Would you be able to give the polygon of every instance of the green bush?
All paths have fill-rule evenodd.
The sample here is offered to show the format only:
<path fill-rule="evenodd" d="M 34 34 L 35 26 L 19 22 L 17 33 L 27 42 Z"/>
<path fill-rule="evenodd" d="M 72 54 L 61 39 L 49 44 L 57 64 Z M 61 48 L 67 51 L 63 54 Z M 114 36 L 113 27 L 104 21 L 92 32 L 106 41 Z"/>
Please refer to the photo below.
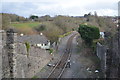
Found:
<path fill-rule="evenodd" d="M 85 40 L 86 44 L 92 45 L 93 40 L 95 39 L 99 39 L 100 35 L 99 32 L 99 28 L 98 28 L 94 26 L 81 24 L 80 23 L 78 31 L 80 34 L 82 39 Z"/>
<path fill-rule="evenodd" d="M 53 49 L 50 48 L 49 50 L 50 54 L 53 53 Z"/>
<path fill-rule="evenodd" d="M 39 78 L 37 76 L 33 76 L 32 78 Z"/>
<path fill-rule="evenodd" d="M 42 24 L 38 25 L 38 26 L 34 28 L 37 32 L 40 32 L 46 30 L 46 25 Z"/>

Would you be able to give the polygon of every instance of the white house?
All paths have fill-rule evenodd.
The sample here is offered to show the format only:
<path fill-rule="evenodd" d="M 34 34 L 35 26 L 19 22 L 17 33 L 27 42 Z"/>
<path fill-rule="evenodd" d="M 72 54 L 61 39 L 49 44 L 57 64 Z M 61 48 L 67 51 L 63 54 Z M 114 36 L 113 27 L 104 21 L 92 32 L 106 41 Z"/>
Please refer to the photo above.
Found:
<path fill-rule="evenodd" d="M 20 36 L 23 36 L 25 34 L 21 33 Z"/>
<path fill-rule="evenodd" d="M 36 44 L 36 46 L 41 48 L 44 49 L 50 49 L 50 42 L 46 43 L 48 44 L 41 43 L 43 44 L 40 43 Z"/>
<path fill-rule="evenodd" d="M 28 42 L 32 45 L 38 47 L 40 47 L 42 49 L 50 49 L 50 41 L 43 35 L 25 35 L 21 36 L 18 36 L 18 42 L 23 43 Z"/>
<path fill-rule="evenodd" d="M 116 19 L 112 19 L 113 23 L 118 23 L 118 20 Z"/>
<path fill-rule="evenodd" d="M 100 32 L 100 38 L 104 38 L 104 34 L 105 36 L 104 32 Z"/>

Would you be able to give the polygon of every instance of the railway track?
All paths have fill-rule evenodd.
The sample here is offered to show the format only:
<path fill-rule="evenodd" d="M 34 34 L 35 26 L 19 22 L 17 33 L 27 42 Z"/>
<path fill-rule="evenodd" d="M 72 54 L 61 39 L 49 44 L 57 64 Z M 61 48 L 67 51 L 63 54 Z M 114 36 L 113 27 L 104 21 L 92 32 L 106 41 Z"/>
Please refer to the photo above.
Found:
<path fill-rule="evenodd" d="M 56 65 L 48 76 L 47 78 L 61 78 L 62 75 L 68 63 L 69 58 L 70 60 L 71 53 L 71 49 L 72 45 L 71 47 L 72 43 L 72 40 L 76 34 L 73 34 L 68 40 L 66 47 L 66 51 L 64 53 L 61 58 Z"/>

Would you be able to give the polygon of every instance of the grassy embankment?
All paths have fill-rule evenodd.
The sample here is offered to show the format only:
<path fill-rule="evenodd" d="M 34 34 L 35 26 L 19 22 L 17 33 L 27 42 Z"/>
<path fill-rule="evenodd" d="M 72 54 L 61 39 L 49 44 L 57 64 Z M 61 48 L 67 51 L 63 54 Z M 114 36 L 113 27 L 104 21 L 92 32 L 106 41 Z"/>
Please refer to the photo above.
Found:
<path fill-rule="evenodd" d="M 62 38 L 69 35 L 70 34 L 72 33 L 70 32 L 68 32 L 62 35 L 59 35 L 60 38 Z"/>

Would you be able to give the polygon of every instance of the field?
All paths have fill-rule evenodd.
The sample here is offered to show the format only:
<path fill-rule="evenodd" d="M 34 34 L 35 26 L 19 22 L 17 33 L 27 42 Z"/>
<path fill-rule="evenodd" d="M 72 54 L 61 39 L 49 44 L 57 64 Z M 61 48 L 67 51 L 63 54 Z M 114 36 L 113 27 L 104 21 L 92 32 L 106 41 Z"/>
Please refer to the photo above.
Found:
<path fill-rule="evenodd" d="M 38 26 L 40 23 L 38 22 L 27 22 L 25 23 L 12 23 L 11 26 L 24 28 L 25 27 L 32 27 L 30 28 Z"/>
<path fill-rule="evenodd" d="M 38 26 L 39 25 L 41 24 L 38 22 L 27 22 L 25 23 L 11 23 L 11 26 L 17 29 L 20 33 L 31 34 L 35 34 L 36 32 L 33 28 Z"/>

